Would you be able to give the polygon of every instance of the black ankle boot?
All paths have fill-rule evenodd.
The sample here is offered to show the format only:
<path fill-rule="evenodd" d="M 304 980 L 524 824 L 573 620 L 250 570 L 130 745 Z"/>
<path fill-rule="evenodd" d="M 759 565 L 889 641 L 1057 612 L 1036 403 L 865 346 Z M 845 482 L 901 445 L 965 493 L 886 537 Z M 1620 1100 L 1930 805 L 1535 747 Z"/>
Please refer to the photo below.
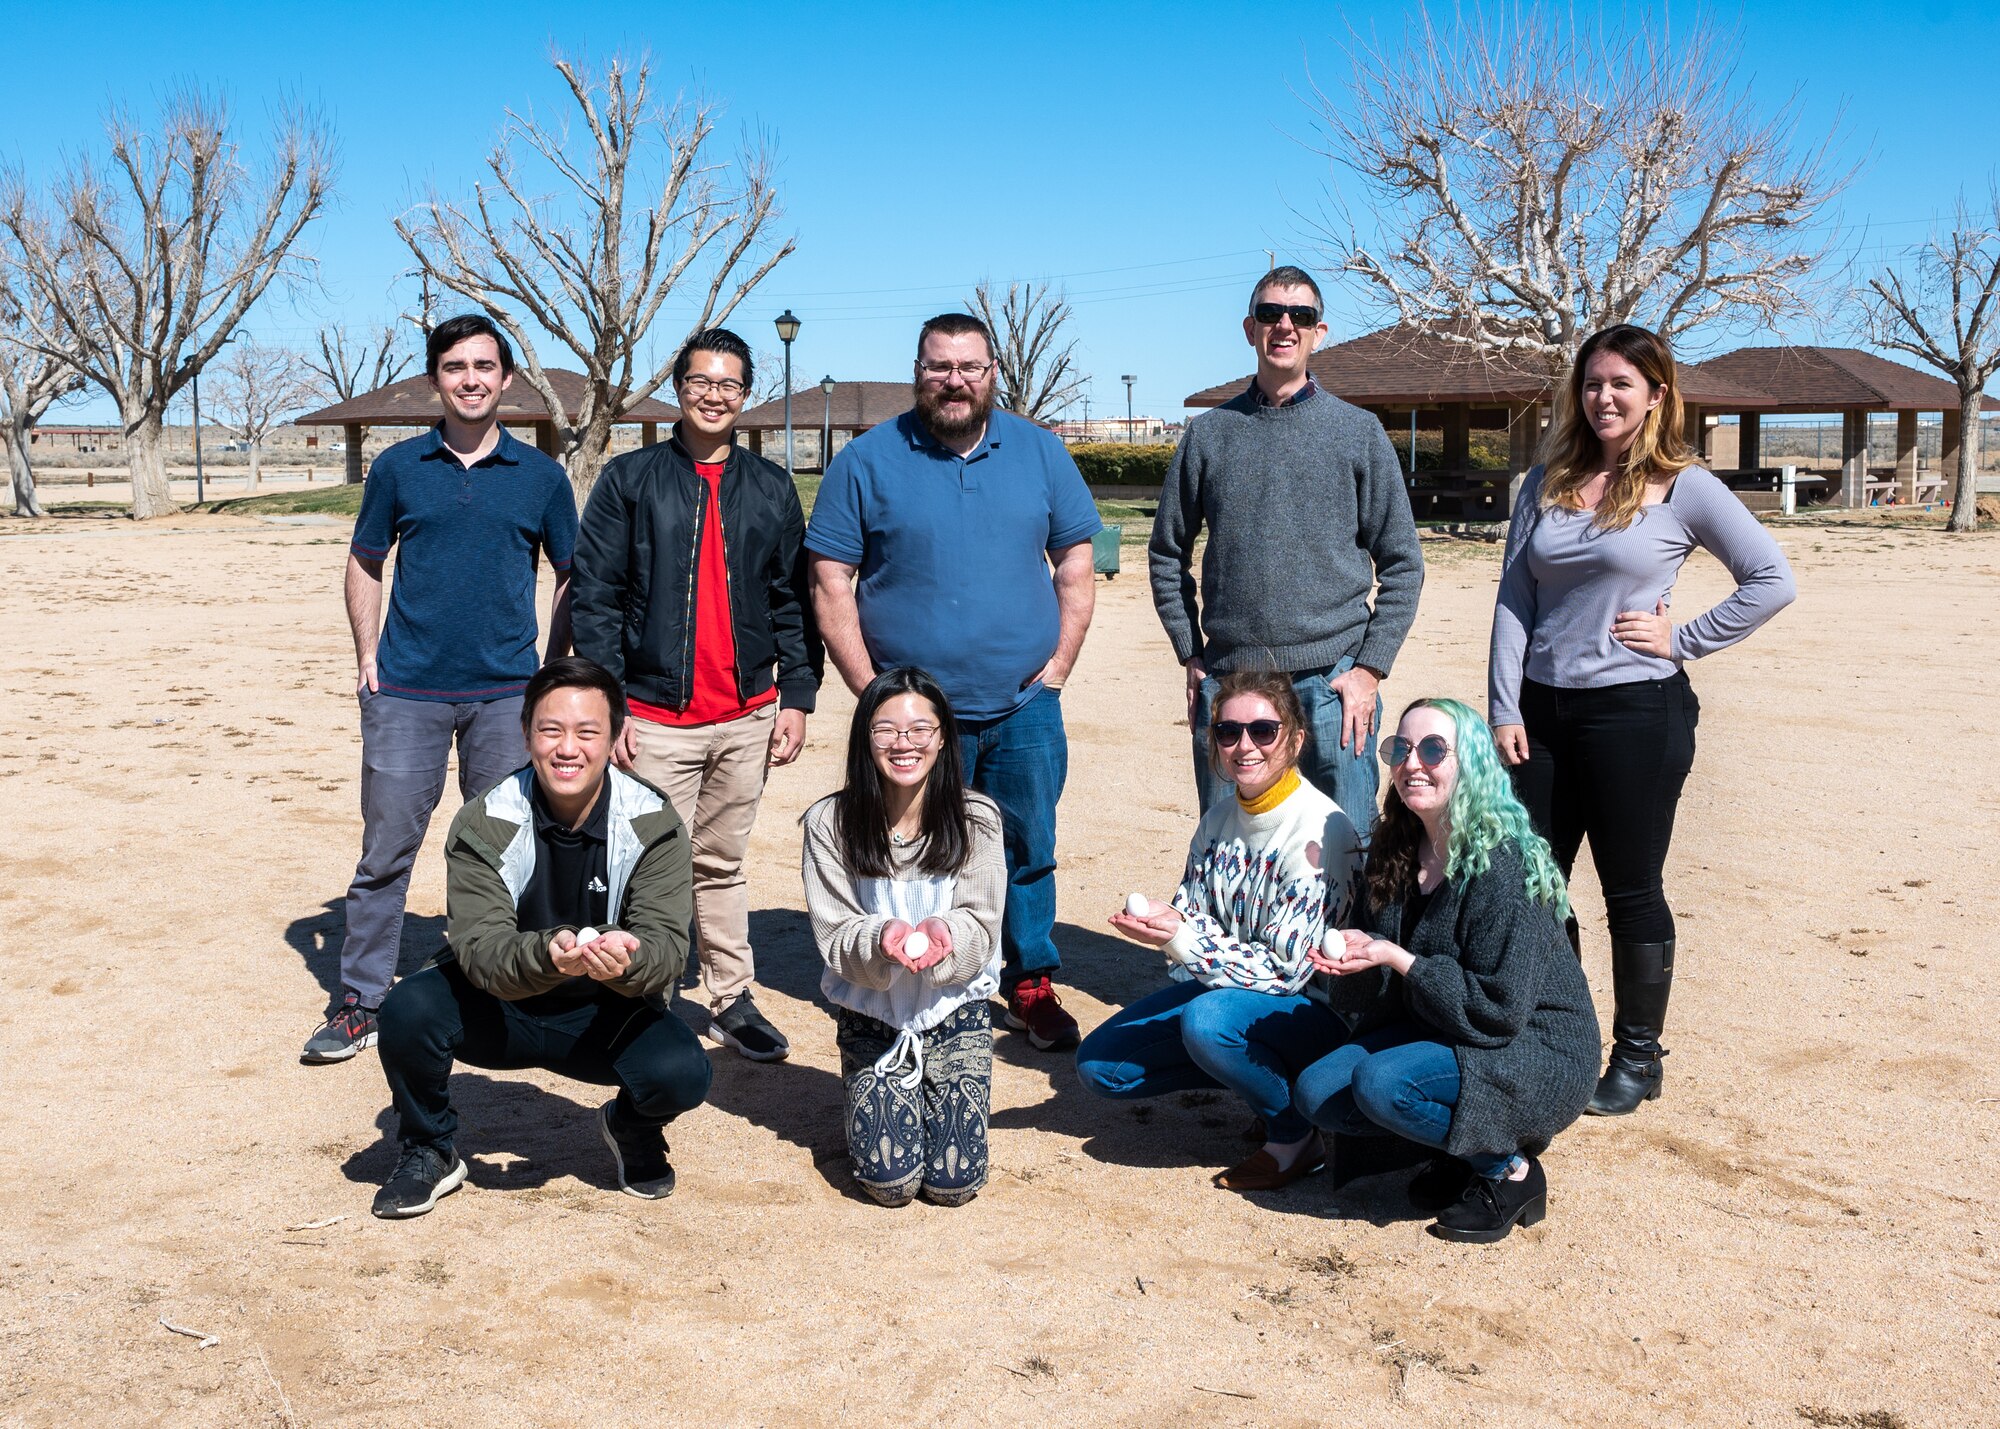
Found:
<path fill-rule="evenodd" d="M 1450 1206 L 1461 1198 L 1473 1173 L 1467 1164 L 1455 1157 L 1440 1154 L 1428 1162 L 1409 1183 L 1407 1193 L 1414 1208 L 1434 1215 Z"/>
<path fill-rule="evenodd" d="M 1527 1174 L 1519 1181 L 1471 1176 L 1458 1202 L 1441 1212 L 1428 1231 L 1438 1238 L 1461 1243 L 1488 1244 L 1505 1238 L 1516 1223 L 1530 1227 L 1543 1219 L 1546 1213 L 1546 1178 L 1538 1161 L 1529 1157 Z"/>
<path fill-rule="evenodd" d="M 1586 1110 L 1591 1115 L 1620 1116 L 1634 1112 L 1642 1102 L 1659 1098 L 1663 1083 L 1661 1035 L 1670 996 L 1675 942 L 1630 943 L 1613 940 L 1614 998 L 1613 1044 L 1606 1069 Z"/>

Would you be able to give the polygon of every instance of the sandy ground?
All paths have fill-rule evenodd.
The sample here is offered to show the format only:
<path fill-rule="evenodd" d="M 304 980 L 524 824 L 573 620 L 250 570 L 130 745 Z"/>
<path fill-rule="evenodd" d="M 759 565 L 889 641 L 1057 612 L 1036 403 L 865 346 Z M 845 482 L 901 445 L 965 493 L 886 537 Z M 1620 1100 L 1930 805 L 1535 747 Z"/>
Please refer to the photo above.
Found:
<path fill-rule="evenodd" d="M 992 1185 L 967 1209 L 882 1211 L 848 1191 L 833 1038 L 800 905 L 795 815 L 833 783 L 849 698 L 829 694 L 805 760 L 773 781 L 750 862 L 764 1006 L 795 1042 L 790 1063 L 758 1068 L 717 1050 L 713 1101 L 672 1130 L 681 1189 L 664 1205 L 617 1195 L 590 1119 L 600 1093 L 547 1075 L 460 1074 L 471 1185 L 419 1222 L 375 1222 L 367 1204 L 394 1157 L 376 1058 L 310 1069 L 296 1059 L 337 976 L 341 896 L 358 847 L 356 709 L 337 589 L 346 529 L 213 516 L 156 525 L 70 520 L 0 533 L 5 849 L 0 892 L 0 1033 L 10 1128 L 0 1160 L 0 1421 L 12 1424 L 978 1423 L 1955 1425 L 2000 1422 L 2000 1239 L 1986 1198 L 2000 1173 L 2000 1047 L 1990 973 L 2000 775 L 1989 726 L 2000 691 L 2000 536 L 1954 540 L 1862 524 L 1785 531 L 1803 599 L 1753 643 L 1700 665 L 1701 747 L 1667 876 L 1683 923 L 1666 1098 L 1628 1121 L 1583 1121 L 1552 1149 L 1550 1219 L 1492 1249 L 1429 1239 L 1391 1174 L 1332 1174 L 1261 1199 L 1214 1191 L 1207 1176 L 1244 1153 L 1242 1110 L 1216 1096 L 1117 1107 L 1085 1096 L 1068 1061 L 1004 1036 L 996 1072 Z M 1102 921 L 1129 887 L 1168 888 L 1194 821 L 1178 678 L 1137 572 L 1099 587 L 1098 621 L 1067 697 L 1073 773 L 1062 811 L 1061 927 L 1069 1005 L 1087 1026 L 1158 983 L 1158 960 L 1104 934 Z M 1480 694 L 1495 551 L 1436 541 L 1421 617 L 1387 695 Z M 413 888 L 405 970 L 432 951 L 442 926 L 441 812 Z M 1686 577 L 1684 610 L 1720 594 L 1723 574 L 1703 556 Z M 1592 986 L 1609 987 L 1601 919 L 1585 927 Z M 160 1317 L 219 1337 L 211 1349 L 161 1328 Z"/>

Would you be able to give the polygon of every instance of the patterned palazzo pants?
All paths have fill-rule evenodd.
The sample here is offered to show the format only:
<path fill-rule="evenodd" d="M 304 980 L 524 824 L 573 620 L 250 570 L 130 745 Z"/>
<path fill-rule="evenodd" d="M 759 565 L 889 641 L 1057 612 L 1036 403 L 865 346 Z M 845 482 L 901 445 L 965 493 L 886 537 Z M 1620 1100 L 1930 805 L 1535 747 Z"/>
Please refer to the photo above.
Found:
<path fill-rule="evenodd" d="M 922 1033 L 922 1078 L 915 1086 L 903 1086 L 903 1073 L 878 1074 L 873 1066 L 895 1043 L 897 1030 L 873 1018 L 844 1009 L 835 1009 L 846 1096 L 846 1130 L 854 1174 L 864 1191 L 883 1205 L 901 1206 L 920 1194 L 937 1205 L 960 1205 L 972 1199 L 986 1182 L 988 1171 L 987 1128 L 991 1086 L 992 1038 L 990 1007 L 981 999 L 960 1008 L 939 1025 Z"/>

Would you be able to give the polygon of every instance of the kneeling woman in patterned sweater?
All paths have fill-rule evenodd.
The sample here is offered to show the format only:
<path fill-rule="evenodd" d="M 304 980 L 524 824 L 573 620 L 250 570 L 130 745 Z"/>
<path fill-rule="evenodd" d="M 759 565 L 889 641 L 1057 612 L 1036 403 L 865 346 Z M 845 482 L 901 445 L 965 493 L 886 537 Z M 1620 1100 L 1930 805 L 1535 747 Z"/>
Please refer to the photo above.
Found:
<path fill-rule="evenodd" d="M 1360 865 L 1354 823 L 1330 798 L 1298 775 L 1296 765 L 1306 737 L 1300 705 L 1287 677 L 1244 672 L 1223 678 L 1209 730 L 1209 755 L 1218 776 L 1234 784 L 1234 796 L 1214 801 L 1196 829 L 1182 882 L 1170 905 L 1153 900 L 1144 916 L 1122 911 L 1109 920 L 1120 933 L 1165 954 L 1173 983 L 1121 1010 L 1084 1039 L 1076 1058 L 1086 1086 L 1107 1098 L 1134 1099 L 1218 1085 L 1236 1093 L 1263 1119 L 1267 1140 L 1257 1153 L 1214 1178 L 1225 1190 L 1274 1190 L 1324 1166 L 1319 1134 L 1292 1105 L 1292 1078 L 1345 1037 L 1345 1026 L 1325 1007 L 1324 986 L 1313 986 L 1308 954 L 1319 946 L 1324 928 L 1345 921 Z"/>
<path fill-rule="evenodd" d="M 821 990 L 835 1006 L 846 1099 L 846 1129 L 854 1173 L 865 1192 L 884 1205 L 901 1206 L 920 1194 L 936 1204 L 959 1205 L 973 1198 L 987 1179 L 992 1040 L 989 1000 L 999 988 L 1000 932 L 1006 877 L 999 811 L 991 801 L 964 788 L 957 722 L 940 688 L 924 671 L 904 666 L 880 674 L 861 695 L 850 730 L 845 788 L 806 811 L 802 877 L 815 937 L 826 966 Z"/>
<path fill-rule="evenodd" d="M 1369 915 L 1312 960 L 1336 978 L 1335 1005 L 1360 1014 L 1351 1039 L 1299 1075 L 1294 1104 L 1315 1126 L 1348 1136 L 1398 1135 L 1447 1154 L 1411 1188 L 1415 1197 L 1443 1207 L 1431 1232 L 1445 1239 L 1488 1243 L 1544 1216 L 1546 1183 L 1536 1155 L 1583 1112 L 1596 1084 L 1597 1026 L 1587 985 L 1562 927 L 1569 910 L 1563 876 L 1509 782 L 1484 719 L 1458 700 L 1421 700 L 1406 709 L 1396 735 L 1380 745 L 1393 782 L 1371 842 L 1364 882 Z"/>

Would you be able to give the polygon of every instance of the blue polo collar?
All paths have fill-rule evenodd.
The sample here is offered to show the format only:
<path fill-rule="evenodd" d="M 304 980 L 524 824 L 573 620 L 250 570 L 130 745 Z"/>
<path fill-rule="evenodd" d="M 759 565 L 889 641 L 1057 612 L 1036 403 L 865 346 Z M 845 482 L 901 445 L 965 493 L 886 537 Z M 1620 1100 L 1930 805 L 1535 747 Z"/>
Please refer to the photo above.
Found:
<path fill-rule="evenodd" d="M 503 425 L 498 428 L 498 440 L 493 450 L 473 465 L 479 467 L 495 464 L 519 465 L 524 449 L 523 444 L 511 435 Z M 450 457 L 442 437 L 442 420 L 432 426 L 418 454 L 419 460 Z"/>
<path fill-rule="evenodd" d="M 959 453 L 945 446 L 934 437 L 913 408 L 897 419 L 911 449 L 928 451 L 957 460 L 973 461 L 1000 446 L 1001 414 L 997 409 L 989 413 L 984 438 L 980 446 L 967 456 L 960 458 Z"/>

